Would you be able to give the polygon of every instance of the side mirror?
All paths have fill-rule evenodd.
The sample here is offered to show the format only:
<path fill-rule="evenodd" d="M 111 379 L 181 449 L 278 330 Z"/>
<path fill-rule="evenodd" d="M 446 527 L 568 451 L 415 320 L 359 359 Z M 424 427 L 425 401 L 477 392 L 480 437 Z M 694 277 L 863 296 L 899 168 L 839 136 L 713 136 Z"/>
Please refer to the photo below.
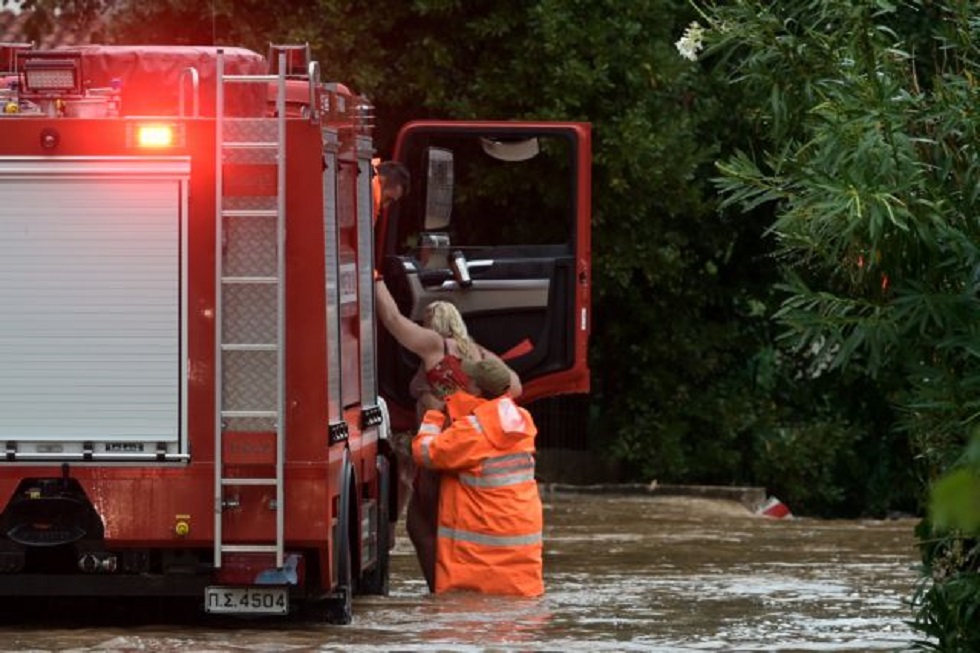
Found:
<path fill-rule="evenodd" d="M 427 153 L 428 162 L 427 173 L 424 230 L 429 232 L 446 230 L 450 223 L 453 198 L 454 179 L 453 174 L 453 155 L 451 151 L 443 148 L 429 147 Z"/>

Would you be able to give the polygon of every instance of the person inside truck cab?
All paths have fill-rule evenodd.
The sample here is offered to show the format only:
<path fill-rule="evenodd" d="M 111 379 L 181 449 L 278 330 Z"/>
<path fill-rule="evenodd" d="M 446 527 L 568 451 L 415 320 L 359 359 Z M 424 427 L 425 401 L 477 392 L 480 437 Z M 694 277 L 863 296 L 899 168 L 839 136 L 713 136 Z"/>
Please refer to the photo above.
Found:
<path fill-rule="evenodd" d="M 461 366 L 484 398 L 479 399 L 461 391 L 449 396 L 450 419 L 442 411 L 428 410 L 412 443 L 413 459 L 424 468 L 442 473 L 438 517 L 435 569 L 435 593 L 464 590 L 486 593 L 535 597 L 543 594 L 543 510 L 534 473 L 536 427 L 530 414 L 516 405 L 509 393 L 511 370 L 497 358 L 488 358 L 478 361 L 465 361 Z M 464 404 L 467 410 L 458 414 Z"/>
<path fill-rule="evenodd" d="M 446 398 L 461 390 L 476 391 L 463 369 L 465 361 L 500 360 L 497 356 L 479 345 L 469 337 L 463 320 L 455 306 L 446 302 L 434 302 L 427 311 L 424 324 L 420 325 L 402 315 L 382 278 L 376 278 L 376 308 L 380 321 L 398 343 L 421 358 L 419 371 L 412 383 L 419 419 L 428 409 L 447 410 L 454 419 L 458 403 L 445 403 Z M 430 591 L 435 590 L 435 571 L 437 515 L 441 480 L 438 472 L 417 468 L 406 515 L 406 527 Z M 508 384 L 512 398 L 519 396 L 522 390 L 518 376 L 501 361 L 501 365 L 508 371 Z"/>
<path fill-rule="evenodd" d="M 372 164 L 374 174 L 372 180 L 372 191 L 374 203 L 374 219 L 375 223 L 383 210 L 392 203 L 399 200 L 408 194 L 410 186 L 410 173 L 404 165 L 395 161 L 382 161 L 375 159 Z"/>

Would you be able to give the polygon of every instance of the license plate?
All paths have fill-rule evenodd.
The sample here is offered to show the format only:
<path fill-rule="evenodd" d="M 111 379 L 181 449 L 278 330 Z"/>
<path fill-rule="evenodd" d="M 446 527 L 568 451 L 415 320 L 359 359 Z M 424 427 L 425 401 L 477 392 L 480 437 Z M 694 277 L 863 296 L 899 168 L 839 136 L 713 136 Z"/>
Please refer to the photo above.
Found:
<path fill-rule="evenodd" d="M 248 614 L 288 614 L 288 589 L 284 587 L 229 587 L 211 586 L 205 588 L 205 611 L 211 613 Z"/>

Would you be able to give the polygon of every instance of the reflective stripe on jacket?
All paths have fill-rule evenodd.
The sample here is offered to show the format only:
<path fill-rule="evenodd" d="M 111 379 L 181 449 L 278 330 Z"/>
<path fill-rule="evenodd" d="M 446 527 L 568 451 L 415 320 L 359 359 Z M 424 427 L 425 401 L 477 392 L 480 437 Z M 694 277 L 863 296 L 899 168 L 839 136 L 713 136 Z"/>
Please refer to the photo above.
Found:
<path fill-rule="evenodd" d="M 448 428 L 444 428 L 445 415 L 437 411 L 427 411 L 413 445 L 413 455 L 417 463 L 444 472 L 440 492 L 435 591 L 472 590 L 486 593 L 537 596 L 543 593 L 542 566 L 542 506 L 534 474 L 534 440 L 537 430 L 529 413 L 515 404 L 508 396 L 479 402 L 470 414 L 454 420 Z"/>

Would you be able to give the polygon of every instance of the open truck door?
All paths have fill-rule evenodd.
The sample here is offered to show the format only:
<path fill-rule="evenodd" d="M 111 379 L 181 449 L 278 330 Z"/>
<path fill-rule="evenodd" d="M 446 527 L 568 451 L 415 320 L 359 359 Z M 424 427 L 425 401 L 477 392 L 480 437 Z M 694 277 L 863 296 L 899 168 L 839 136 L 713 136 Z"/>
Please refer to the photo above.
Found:
<path fill-rule="evenodd" d="M 407 166 L 412 176 L 410 194 L 384 211 L 377 228 L 376 257 L 402 313 L 421 323 L 427 304 L 439 300 L 450 301 L 459 308 L 475 341 L 501 356 L 522 378 L 522 403 L 560 394 L 588 392 L 587 340 L 590 327 L 591 130 L 587 123 L 452 122 L 420 121 L 402 127 L 393 157 Z M 391 404 L 393 425 L 401 430 L 414 428 L 414 401 L 407 392 L 419 359 L 400 347 L 383 329 L 379 332 L 380 388 Z"/>

